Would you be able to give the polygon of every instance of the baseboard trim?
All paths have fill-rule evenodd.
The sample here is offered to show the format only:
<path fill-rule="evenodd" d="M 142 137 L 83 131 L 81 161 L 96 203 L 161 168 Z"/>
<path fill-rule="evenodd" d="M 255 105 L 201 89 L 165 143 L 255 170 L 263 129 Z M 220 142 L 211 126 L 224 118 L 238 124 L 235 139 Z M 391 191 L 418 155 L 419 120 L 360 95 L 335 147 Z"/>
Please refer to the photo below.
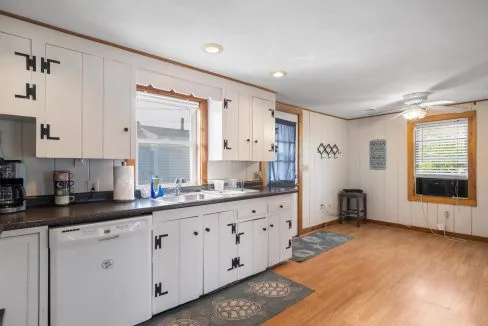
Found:
<path fill-rule="evenodd" d="M 309 227 L 303 229 L 301 234 L 299 234 L 299 236 L 315 231 L 323 228 L 327 226 L 337 224 L 338 222 L 337 218 L 336 220 L 329 221 L 315 226 Z"/>
<path fill-rule="evenodd" d="M 368 222 L 374 224 L 403 229 L 426 233 L 431 233 L 430 229 L 422 227 L 413 226 L 409 226 L 397 223 L 383 221 L 368 219 Z M 488 238 L 479 236 L 469 235 L 458 233 L 445 231 L 447 236 L 454 237 L 466 240 L 488 243 Z M 440 232 L 439 235 L 443 235 Z M 441 231 L 433 230 L 439 232 Z"/>

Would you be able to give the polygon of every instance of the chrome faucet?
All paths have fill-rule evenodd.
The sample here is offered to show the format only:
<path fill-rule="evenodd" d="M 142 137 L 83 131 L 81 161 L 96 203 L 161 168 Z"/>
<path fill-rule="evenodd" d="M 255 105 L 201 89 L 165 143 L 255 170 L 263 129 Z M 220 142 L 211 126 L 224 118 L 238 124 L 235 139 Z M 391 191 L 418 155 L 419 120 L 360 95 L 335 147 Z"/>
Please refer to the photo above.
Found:
<path fill-rule="evenodd" d="M 178 178 L 176 178 L 174 184 L 175 182 L 175 195 L 180 195 L 181 191 L 181 187 L 182 179 Z"/>

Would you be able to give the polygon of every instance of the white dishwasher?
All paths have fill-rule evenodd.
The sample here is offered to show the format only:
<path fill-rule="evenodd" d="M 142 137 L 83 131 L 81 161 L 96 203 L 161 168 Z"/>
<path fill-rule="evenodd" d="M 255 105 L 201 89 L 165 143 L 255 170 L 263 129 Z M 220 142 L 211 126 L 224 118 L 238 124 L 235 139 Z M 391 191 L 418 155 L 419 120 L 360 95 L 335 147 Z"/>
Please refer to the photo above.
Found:
<path fill-rule="evenodd" d="M 144 216 L 136 218 L 50 229 L 49 235 L 50 259 L 50 326 L 132 326 L 151 318 L 151 244 L 152 216 Z"/>

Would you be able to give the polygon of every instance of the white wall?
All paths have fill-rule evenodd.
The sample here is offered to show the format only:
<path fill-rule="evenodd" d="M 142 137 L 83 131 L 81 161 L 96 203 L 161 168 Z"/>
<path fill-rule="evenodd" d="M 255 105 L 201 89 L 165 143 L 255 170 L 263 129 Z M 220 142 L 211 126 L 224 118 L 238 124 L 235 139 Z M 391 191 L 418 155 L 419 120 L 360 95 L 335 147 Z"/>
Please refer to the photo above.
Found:
<path fill-rule="evenodd" d="M 349 155 L 347 137 L 347 121 L 331 117 L 316 113 L 304 111 L 303 154 L 303 176 L 302 180 L 303 186 L 303 227 L 305 228 L 318 225 L 337 218 L 337 193 L 344 188 L 346 183 L 348 168 L 347 164 Z M 316 151 L 320 143 L 333 145 L 337 144 L 341 152 L 337 159 L 332 158 L 328 159 L 327 158 L 321 159 L 320 154 Z M 322 203 L 326 208 L 321 208 Z"/>
<path fill-rule="evenodd" d="M 478 133 L 477 144 L 477 185 L 478 207 L 455 206 L 430 203 L 408 202 L 407 197 L 407 157 L 406 121 L 401 117 L 392 120 L 392 115 L 348 121 L 347 138 L 349 152 L 347 187 L 363 189 L 368 195 L 369 213 L 369 218 L 411 226 L 428 227 L 436 229 L 439 222 L 446 225 L 446 230 L 464 234 L 468 234 L 488 237 L 488 220 L 486 216 L 488 209 L 488 102 L 480 102 L 475 106 L 471 104 L 466 104 L 445 112 L 453 112 L 467 110 L 477 110 L 477 129 Z M 387 139 L 387 169 L 383 171 L 374 171 L 369 169 L 369 141 L 375 139 Z M 448 211 L 450 216 L 445 223 L 444 211 Z"/>

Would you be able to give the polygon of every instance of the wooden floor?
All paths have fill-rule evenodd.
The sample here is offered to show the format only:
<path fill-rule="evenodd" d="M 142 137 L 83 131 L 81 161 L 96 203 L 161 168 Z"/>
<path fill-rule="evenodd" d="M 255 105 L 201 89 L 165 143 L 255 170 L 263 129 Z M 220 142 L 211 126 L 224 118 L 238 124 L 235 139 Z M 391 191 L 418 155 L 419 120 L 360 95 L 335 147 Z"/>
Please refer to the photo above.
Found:
<path fill-rule="evenodd" d="M 353 236 L 354 240 L 302 263 L 290 262 L 275 268 L 276 272 L 315 290 L 313 294 L 268 321 L 265 325 L 413 325 L 454 325 L 458 326 L 477 325 L 488 325 L 488 244 L 473 242 L 455 242 L 424 233 L 369 224 L 358 228 L 352 225 L 332 225 L 327 230 Z"/>

